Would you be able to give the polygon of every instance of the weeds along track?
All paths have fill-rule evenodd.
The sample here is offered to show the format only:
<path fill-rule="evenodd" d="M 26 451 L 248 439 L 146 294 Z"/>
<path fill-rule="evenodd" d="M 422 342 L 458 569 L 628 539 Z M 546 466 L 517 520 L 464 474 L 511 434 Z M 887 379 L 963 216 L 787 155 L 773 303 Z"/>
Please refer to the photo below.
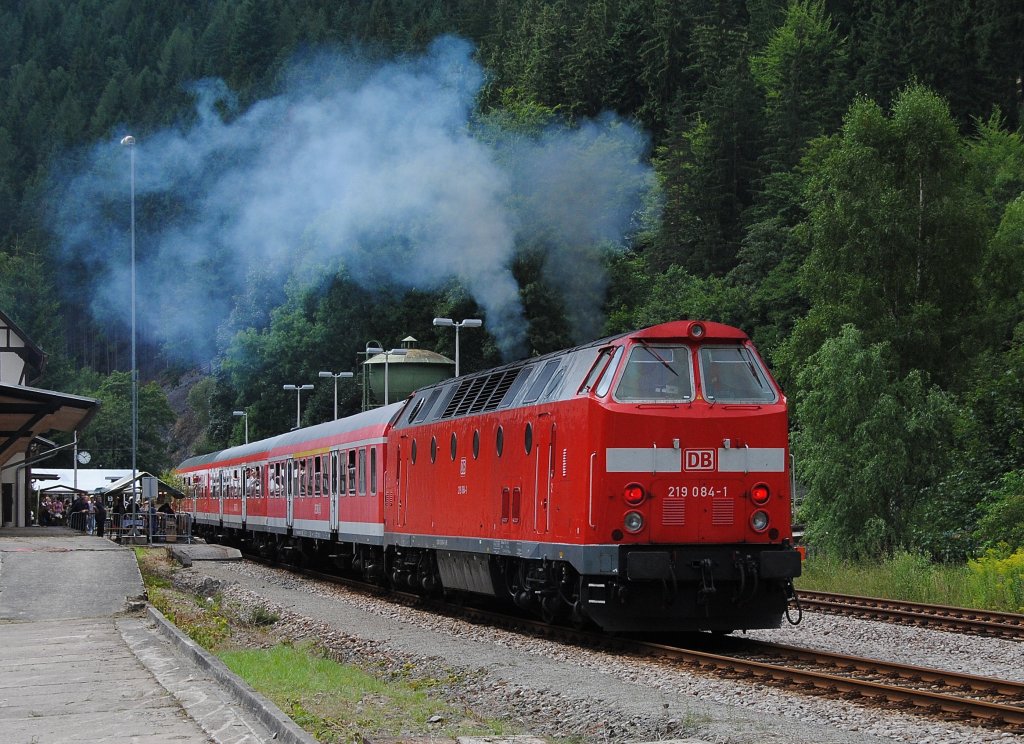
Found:
<path fill-rule="evenodd" d="M 800 590 L 798 594 L 800 604 L 803 609 L 943 630 L 1024 641 L 1024 615 L 981 610 L 832 593 Z"/>

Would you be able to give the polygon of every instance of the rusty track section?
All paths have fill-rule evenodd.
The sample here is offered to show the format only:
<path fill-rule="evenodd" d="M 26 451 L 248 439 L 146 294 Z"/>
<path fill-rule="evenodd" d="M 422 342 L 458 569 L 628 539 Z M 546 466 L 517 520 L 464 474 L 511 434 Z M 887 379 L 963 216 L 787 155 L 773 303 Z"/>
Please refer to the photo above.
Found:
<path fill-rule="evenodd" d="M 1024 615 L 901 601 L 895 600 L 800 590 L 798 594 L 802 608 L 829 613 L 866 618 L 972 634 L 1018 640 L 1024 640 Z"/>

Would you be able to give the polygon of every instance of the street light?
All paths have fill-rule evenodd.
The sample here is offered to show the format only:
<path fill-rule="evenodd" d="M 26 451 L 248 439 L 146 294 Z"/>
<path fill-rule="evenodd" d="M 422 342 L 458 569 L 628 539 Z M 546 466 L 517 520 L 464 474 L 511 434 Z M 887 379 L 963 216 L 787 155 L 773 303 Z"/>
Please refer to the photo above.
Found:
<path fill-rule="evenodd" d="M 246 411 L 240 410 L 233 411 L 233 416 L 239 416 L 243 417 L 244 421 L 245 429 L 245 443 L 248 444 L 249 443 L 248 420 L 248 415 Z"/>
<path fill-rule="evenodd" d="M 138 379 L 136 349 L 136 263 L 135 259 L 136 249 L 135 222 L 135 175 L 134 154 L 135 138 L 131 135 L 126 135 L 121 141 L 121 145 L 128 148 L 130 155 L 131 230 L 131 288 L 130 293 L 131 315 L 131 381 L 132 425 L 131 444 L 133 487 L 137 476 L 138 409 Z M 137 514 L 137 503 L 133 509 Z M 133 526 L 133 536 L 136 530 Z"/>
<path fill-rule="evenodd" d="M 354 378 L 354 373 L 350 371 L 335 373 L 328 371 L 320 371 L 317 375 L 321 378 L 334 378 L 334 420 L 337 420 L 338 416 L 337 382 L 338 378 Z"/>
<path fill-rule="evenodd" d="M 480 319 L 465 319 L 460 322 L 456 322 L 449 318 L 434 317 L 432 325 L 440 327 L 455 327 L 455 377 L 460 376 L 459 355 L 459 329 L 463 327 L 470 328 L 474 328 L 481 327 L 484 322 Z"/>
<path fill-rule="evenodd" d="M 368 362 L 370 355 L 384 354 L 385 358 L 384 397 L 384 405 L 388 405 L 389 401 L 389 355 L 402 356 L 407 355 L 408 349 L 397 349 L 385 350 L 378 345 L 374 346 L 367 344 L 366 348 L 367 360 Z"/>
<path fill-rule="evenodd" d="M 311 390 L 315 387 L 311 384 L 297 385 L 286 384 L 282 386 L 284 390 L 292 390 L 296 391 L 297 397 L 296 429 L 300 428 L 301 423 L 301 391 L 306 390 Z"/>

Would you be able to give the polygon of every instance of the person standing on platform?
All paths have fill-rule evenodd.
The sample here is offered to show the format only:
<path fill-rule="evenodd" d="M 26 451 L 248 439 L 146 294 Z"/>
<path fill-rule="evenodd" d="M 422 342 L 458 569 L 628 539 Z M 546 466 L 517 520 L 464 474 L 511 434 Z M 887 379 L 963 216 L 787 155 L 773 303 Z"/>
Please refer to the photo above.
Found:
<path fill-rule="evenodd" d="M 104 537 L 104 532 L 106 517 L 106 508 L 104 502 L 104 498 L 101 494 L 100 496 L 95 497 L 95 515 L 96 533 L 100 538 Z"/>

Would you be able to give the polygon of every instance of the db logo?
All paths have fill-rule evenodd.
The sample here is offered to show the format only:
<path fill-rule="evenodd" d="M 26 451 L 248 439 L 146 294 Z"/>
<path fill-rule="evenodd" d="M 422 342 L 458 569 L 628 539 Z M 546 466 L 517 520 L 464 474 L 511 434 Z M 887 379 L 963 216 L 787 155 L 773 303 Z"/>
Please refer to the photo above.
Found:
<path fill-rule="evenodd" d="M 690 471 L 711 471 L 715 470 L 715 450 L 685 450 L 685 470 Z"/>

